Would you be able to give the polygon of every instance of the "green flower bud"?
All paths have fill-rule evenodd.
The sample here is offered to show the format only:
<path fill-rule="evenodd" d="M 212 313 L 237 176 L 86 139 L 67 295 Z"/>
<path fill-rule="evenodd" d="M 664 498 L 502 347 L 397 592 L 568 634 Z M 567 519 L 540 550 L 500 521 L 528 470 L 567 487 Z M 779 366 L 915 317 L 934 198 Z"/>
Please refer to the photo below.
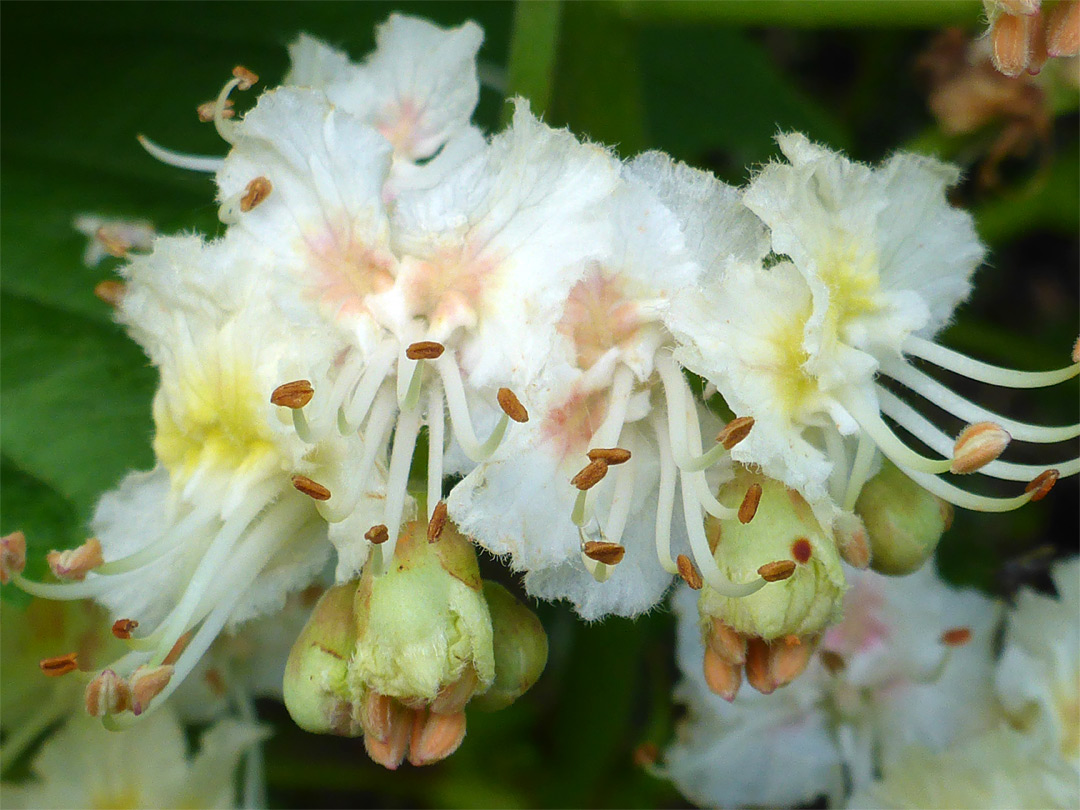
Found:
<path fill-rule="evenodd" d="M 890 461 L 884 459 L 881 471 L 863 487 L 855 508 L 865 523 L 871 549 L 871 568 L 883 574 L 902 575 L 912 573 L 923 565 L 934 552 L 942 535 L 952 522 L 952 506 L 921 487 L 905 475 Z"/>
<path fill-rule="evenodd" d="M 358 736 L 362 731 L 356 718 L 355 699 L 348 687 L 348 665 L 356 640 L 356 626 L 353 610 L 356 582 L 351 582 L 332 588 L 323 594 L 290 652 L 286 667 L 283 688 L 286 707 L 297 726 L 315 733 L 330 733 L 346 736 Z"/>
<path fill-rule="evenodd" d="M 544 628 L 535 614 L 499 584 L 485 580 L 483 584 L 484 593 L 492 619 L 495 663 L 495 678 L 487 692 L 476 697 L 471 704 L 484 711 L 496 711 L 507 707 L 528 690 L 540 677 L 546 664 L 548 652 L 548 641 Z"/>
<path fill-rule="evenodd" d="M 801 637 L 818 633 L 839 618 L 846 585 L 837 548 L 831 535 L 820 526 L 807 502 L 797 493 L 778 481 L 738 468 L 734 479 L 721 487 L 718 498 L 725 505 L 737 510 L 753 483 L 761 486 L 761 497 L 751 521 L 708 519 L 706 528 L 717 565 L 728 578 L 738 583 L 752 580 L 763 565 L 789 560 L 795 563 L 795 571 L 785 579 L 770 583 L 752 595 L 738 598 L 723 596 L 705 585 L 698 604 L 704 630 L 708 631 L 714 617 L 743 635 L 768 641 L 789 636 Z"/>

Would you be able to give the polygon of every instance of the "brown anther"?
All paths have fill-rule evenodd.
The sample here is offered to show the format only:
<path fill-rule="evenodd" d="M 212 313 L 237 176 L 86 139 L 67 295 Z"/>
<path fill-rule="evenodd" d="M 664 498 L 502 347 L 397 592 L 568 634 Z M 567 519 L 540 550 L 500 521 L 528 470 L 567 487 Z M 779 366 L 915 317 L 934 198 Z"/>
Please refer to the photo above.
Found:
<path fill-rule="evenodd" d="M 679 554 L 676 559 L 677 570 L 679 575 L 688 586 L 694 590 L 700 590 L 703 586 L 704 582 L 702 576 L 688 557 L 684 554 Z"/>
<path fill-rule="evenodd" d="M 101 544 L 97 538 L 91 538 L 77 548 L 63 551 L 50 551 L 46 556 L 46 560 L 53 574 L 59 579 L 71 581 L 83 581 L 87 573 L 104 563 Z"/>
<path fill-rule="evenodd" d="M 990 422 L 981 422 L 966 426 L 958 436 L 954 445 L 952 463 L 949 471 L 958 474 L 968 474 L 976 471 L 999 457 L 1011 440 L 1010 434 L 997 424 Z"/>
<path fill-rule="evenodd" d="M 445 352 L 445 346 L 437 342 L 431 341 L 420 341 L 411 344 L 407 347 L 405 353 L 407 358 L 411 360 L 433 360 L 438 358 Z"/>
<path fill-rule="evenodd" d="M 796 563 L 790 560 L 777 560 L 763 565 L 757 569 L 757 573 L 767 582 L 774 582 L 784 580 L 790 577 L 796 571 Z"/>
<path fill-rule="evenodd" d="M 497 395 L 497 400 L 500 407 L 507 416 L 512 420 L 519 423 L 526 423 L 529 419 L 528 411 L 516 396 L 513 391 L 508 388 L 503 387 L 498 390 Z"/>
<path fill-rule="evenodd" d="M 659 747 L 655 743 L 649 742 L 645 742 L 636 746 L 632 754 L 632 760 L 634 765 L 639 768 L 649 768 L 656 764 L 659 759 L 660 753 Z"/>
<path fill-rule="evenodd" d="M 237 89 L 244 91 L 249 89 L 258 82 L 259 78 L 255 73 L 243 66 L 238 65 L 232 69 L 232 75 L 241 81 L 237 85 Z"/>
<path fill-rule="evenodd" d="M 439 714 L 432 712 L 417 711 L 414 719 L 408 757 L 410 764 L 418 767 L 441 761 L 456 751 L 465 737 L 466 729 L 466 717 L 463 711 L 453 714 Z"/>
<path fill-rule="evenodd" d="M 581 491 L 586 491 L 590 489 L 602 480 L 606 475 L 608 468 L 607 462 L 602 459 L 592 461 L 572 478 L 570 483 Z"/>
<path fill-rule="evenodd" d="M 136 715 L 140 715 L 148 706 L 151 700 L 163 691 L 171 680 L 174 670 L 173 665 L 163 665 L 154 667 L 138 667 L 129 680 L 132 695 L 131 710 Z"/>
<path fill-rule="evenodd" d="M 39 667 L 46 676 L 53 677 L 58 677 L 69 673 L 77 669 L 77 652 L 72 652 L 64 655 L 43 659 L 39 663 Z"/>
<path fill-rule="evenodd" d="M 95 233 L 95 238 L 109 255 L 115 258 L 125 258 L 132 247 L 131 243 L 111 232 L 106 226 L 101 226 Z"/>
<path fill-rule="evenodd" d="M 748 417 L 737 417 L 727 424 L 719 433 L 715 440 L 722 445 L 726 449 L 731 449 L 746 438 L 755 424 L 755 418 L 746 416 Z"/>
<path fill-rule="evenodd" d="M 762 488 L 760 484 L 756 483 L 750 485 L 738 510 L 738 518 L 741 524 L 746 524 L 750 523 L 756 514 L 762 495 Z"/>
<path fill-rule="evenodd" d="M 839 654 L 830 650 L 825 650 L 820 653 L 820 659 L 822 664 L 830 674 L 835 675 L 843 671 L 846 666 L 844 658 Z"/>
<path fill-rule="evenodd" d="M 631 452 L 625 449 L 616 447 L 617 448 L 593 448 L 588 451 L 587 456 L 591 461 L 602 460 L 606 462 L 609 466 L 623 464 L 630 460 L 631 456 Z"/>
<path fill-rule="evenodd" d="M 98 283 L 94 288 L 93 292 L 98 299 L 112 307 L 116 308 L 122 303 L 123 297 L 126 291 L 126 285 L 122 282 L 115 280 L 106 280 Z"/>
<path fill-rule="evenodd" d="M 192 637 L 192 633 L 189 631 L 180 636 L 163 660 L 162 665 L 171 665 L 175 663 L 186 648 Z"/>
<path fill-rule="evenodd" d="M 197 107 L 197 114 L 200 121 L 204 123 L 208 123 L 214 120 L 217 108 L 217 103 L 215 99 L 201 104 Z M 221 112 L 222 117 L 229 120 L 235 116 L 234 103 L 233 99 L 226 99 Z"/>
<path fill-rule="evenodd" d="M 433 510 L 432 515 L 427 528 L 427 538 L 429 543 L 433 543 L 439 539 L 446 524 L 448 519 L 448 512 L 446 502 L 440 500 Z"/>
<path fill-rule="evenodd" d="M 745 673 L 748 681 L 752 687 L 763 694 L 771 694 L 777 687 L 770 670 L 770 659 L 771 655 L 770 644 L 759 638 L 752 638 L 748 640 L 747 655 L 745 666 Z"/>
<path fill-rule="evenodd" d="M 724 660 L 712 648 L 708 647 L 704 651 L 703 664 L 703 673 L 707 685 L 712 692 L 730 702 L 734 700 L 739 690 L 742 680 L 742 666 L 734 665 Z"/>
<path fill-rule="evenodd" d="M 971 641 L 973 634 L 971 627 L 961 626 L 945 630 L 941 635 L 940 640 L 942 644 L 951 647 L 960 647 L 965 645 Z"/>
<path fill-rule="evenodd" d="M 808 562 L 812 555 L 812 546 L 808 538 L 804 537 L 800 537 L 793 542 L 791 548 L 792 556 L 797 563 L 804 564 Z"/>
<path fill-rule="evenodd" d="M 292 483 L 295 489 L 317 501 L 325 501 L 331 498 L 331 491 L 322 485 L 305 476 L 297 474 L 292 476 Z"/>
<path fill-rule="evenodd" d="M 87 685 L 84 694 L 84 700 L 87 713 L 94 718 L 106 715 L 117 714 L 130 708 L 131 690 L 127 682 L 119 677 L 114 671 L 106 669 L 93 678 Z"/>
<path fill-rule="evenodd" d="M 374 545 L 380 545 L 388 541 L 389 535 L 387 526 L 381 524 L 377 524 L 369 529 L 364 535 L 365 539 Z"/>
<path fill-rule="evenodd" d="M 244 195 L 240 198 L 240 208 L 241 212 L 245 213 L 249 212 L 263 202 L 270 194 L 273 188 L 271 181 L 264 176 L 259 176 L 251 180 L 246 186 Z"/>
<path fill-rule="evenodd" d="M 12 577 L 21 574 L 25 567 L 26 559 L 26 545 L 25 536 L 22 531 L 16 531 L 0 538 L 0 584 L 8 584 Z"/>
<path fill-rule="evenodd" d="M 279 385 L 272 393 L 270 400 L 273 405 L 295 409 L 304 408 L 313 398 L 314 390 L 309 380 L 297 380 Z"/>
<path fill-rule="evenodd" d="M 112 635 L 116 638 L 122 640 L 127 640 L 131 638 L 133 630 L 140 626 L 137 620 L 122 618 L 114 622 L 111 629 Z"/>
<path fill-rule="evenodd" d="M 1060 475 L 1057 469 L 1049 469 L 1042 473 L 1025 486 L 1025 492 L 1033 493 L 1030 499 L 1033 503 L 1042 499 L 1052 490 Z"/>
<path fill-rule="evenodd" d="M 582 550 L 585 556 L 595 561 L 608 565 L 615 565 L 622 561 L 625 554 L 625 547 L 619 544 L 615 543 L 600 541 L 589 541 L 584 544 Z"/>
<path fill-rule="evenodd" d="M 219 697 L 224 697 L 227 691 L 227 685 L 221 671 L 215 668 L 208 668 L 205 673 L 204 678 L 208 687 L 212 694 Z"/>
<path fill-rule="evenodd" d="M 705 638 L 705 643 L 720 657 L 732 665 L 741 665 L 745 662 L 747 641 L 746 637 L 719 619 L 713 617 L 710 629 Z"/>
<path fill-rule="evenodd" d="M 1048 55 L 1055 57 L 1069 57 L 1077 55 L 1080 50 L 1080 0 L 1068 0 L 1052 8 L 1049 13 L 1046 28 L 1046 41 Z"/>

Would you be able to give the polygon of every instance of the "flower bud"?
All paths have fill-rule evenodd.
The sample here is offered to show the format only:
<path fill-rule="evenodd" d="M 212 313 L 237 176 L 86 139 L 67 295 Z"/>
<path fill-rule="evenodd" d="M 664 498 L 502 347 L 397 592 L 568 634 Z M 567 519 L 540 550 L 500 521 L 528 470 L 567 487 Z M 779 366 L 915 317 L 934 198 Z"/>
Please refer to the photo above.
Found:
<path fill-rule="evenodd" d="M 292 649 L 287 661 L 283 688 L 285 705 L 295 723 L 303 729 L 316 733 L 330 733 L 345 736 L 358 736 L 361 732 L 357 708 L 347 685 L 348 665 L 356 640 L 356 630 L 353 609 L 356 582 L 351 582 L 331 588 L 322 595 Z"/>
<path fill-rule="evenodd" d="M 507 707 L 528 690 L 540 677 L 546 664 L 548 652 L 548 640 L 544 629 L 536 615 L 498 583 L 484 581 L 484 593 L 492 619 L 495 667 L 495 677 L 488 691 L 474 698 L 473 705 L 484 711 L 494 711 Z"/>
<path fill-rule="evenodd" d="M 871 567 L 879 573 L 891 575 L 909 574 L 920 568 L 933 553 L 942 535 L 951 523 L 952 509 L 950 505 L 924 489 L 901 472 L 894 464 L 885 459 L 881 470 L 863 488 L 854 508 L 865 524 L 871 549 Z"/>
<path fill-rule="evenodd" d="M 782 483 L 739 468 L 733 480 L 721 487 L 718 498 L 724 505 L 734 508 L 739 506 L 748 490 L 756 483 L 762 489 L 755 517 L 745 524 L 736 519 L 722 520 L 710 519 L 706 527 L 716 563 L 724 575 L 735 582 L 752 581 L 762 565 L 789 560 L 795 565 L 795 572 L 747 597 L 733 598 L 720 595 L 706 584 L 701 593 L 699 608 L 705 630 L 710 630 L 714 617 L 739 634 L 766 641 L 789 636 L 802 636 L 818 633 L 838 617 L 846 585 L 837 548 L 830 534 L 822 529 L 806 501 L 796 491 L 787 489 Z"/>

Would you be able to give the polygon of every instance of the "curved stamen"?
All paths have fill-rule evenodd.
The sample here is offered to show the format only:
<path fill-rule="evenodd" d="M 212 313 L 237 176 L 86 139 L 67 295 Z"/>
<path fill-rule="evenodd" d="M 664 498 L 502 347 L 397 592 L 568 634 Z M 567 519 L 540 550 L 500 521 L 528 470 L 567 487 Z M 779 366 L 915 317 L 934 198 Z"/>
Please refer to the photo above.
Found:
<path fill-rule="evenodd" d="M 834 502 L 839 502 L 843 485 L 843 478 L 842 471 L 848 470 L 848 457 L 844 442 L 844 438 L 838 430 L 827 430 L 823 432 L 826 448 L 826 452 L 832 465 L 832 469 L 828 483 L 830 496 Z"/>
<path fill-rule="evenodd" d="M 914 355 L 939 367 L 983 383 L 1011 388 L 1037 388 L 1051 386 L 1072 378 L 1080 374 L 1080 363 L 1045 372 L 1028 372 L 1010 369 L 978 361 L 925 339 L 910 335 L 905 341 L 902 347 L 903 353 Z"/>
<path fill-rule="evenodd" d="M 678 567 L 676 561 L 672 559 L 670 551 L 670 539 L 673 516 L 677 469 L 669 443 L 669 432 L 666 425 L 661 424 L 661 417 L 656 417 L 652 422 L 658 443 L 660 466 L 655 537 L 657 555 L 661 565 L 669 574 L 678 574 Z"/>
<path fill-rule="evenodd" d="M 428 436 L 427 519 L 431 520 L 435 509 L 442 499 L 443 465 L 445 446 L 445 424 L 444 401 L 440 379 L 436 379 L 429 385 L 427 414 Z"/>
<path fill-rule="evenodd" d="M 345 408 L 345 421 L 349 427 L 346 433 L 351 432 L 361 425 L 382 385 L 389 374 L 396 354 L 394 344 L 388 341 L 379 347 L 369 359 L 361 378 L 349 399 L 349 404 Z"/>
<path fill-rule="evenodd" d="M 420 410 L 417 406 L 399 413 L 387 481 L 387 490 L 383 524 L 387 527 L 388 537 L 387 542 L 379 544 L 375 556 L 375 575 L 381 575 L 388 571 L 391 565 L 401 524 L 408 486 L 408 478 L 421 419 Z"/>
<path fill-rule="evenodd" d="M 408 348 L 403 348 L 399 351 L 397 374 L 397 395 L 399 407 L 402 411 L 414 409 L 419 401 L 423 375 L 423 362 L 419 359 L 410 358 Z"/>
<path fill-rule="evenodd" d="M 657 352 L 655 365 L 661 377 L 668 413 L 668 418 L 671 447 L 675 461 L 681 470 L 696 472 L 706 469 L 721 459 L 729 450 L 722 444 L 718 444 L 703 455 L 699 446 L 696 455 L 691 455 L 686 446 L 686 437 L 690 431 L 687 424 L 688 418 L 693 421 L 700 437 L 700 428 L 697 424 L 696 410 L 692 412 L 687 408 L 687 399 L 688 387 L 685 379 L 669 354 L 665 352 Z"/>
<path fill-rule="evenodd" d="M 1052 443 L 1080 437 L 1080 424 L 1061 426 L 1042 426 L 1011 420 L 977 405 L 955 393 L 936 380 L 907 364 L 896 362 L 882 366 L 882 372 L 951 414 L 969 422 L 989 421 L 995 423 L 1008 432 L 1014 440 L 1036 443 Z"/>
<path fill-rule="evenodd" d="M 1033 499 L 1039 490 L 1032 490 L 1010 498 L 1000 498 L 973 494 L 957 487 L 938 477 L 906 468 L 894 459 L 892 459 L 910 478 L 925 489 L 956 506 L 974 511 L 995 512 L 1013 511 Z"/>
<path fill-rule="evenodd" d="M 855 458 L 852 465 L 843 502 L 844 511 L 851 512 L 854 508 L 860 493 L 870 476 L 870 472 L 875 454 L 876 446 L 865 434 L 860 434 L 858 441 Z"/>
<path fill-rule="evenodd" d="M 482 444 L 477 440 L 468 407 L 462 379 L 452 352 L 448 351 L 438 359 L 430 362 L 434 365 L 441 379 L 454 435 L 463 452 L 473 461 L 480 462 L 490 457 L 502 440 L 509 423 L 509 416 L 503 413 L 488 439 Z"/>
<path fill-rule="evenodd" d="M 910 448 L 901 441 L 883 420 L 876 409 L 868 406 L 855 398 L 851 398 L 851 402 L 844 404 L 856 420 L 865 435 L 869 436 L 881 450 L 885 454 L 899 466 L 930 474 L 939 474 L 949 471 L 952 465 L 952 459 L 931 459 L 921 455 Z"/>
<path fill-rule="evenodd" d="M 153 157 L 162 163 L 182 169 L 206 173 L 216 173 L 224 167 L 224 158 L 210 156 L 194 155 L 173 151 L 159 145 L 144 135 L 140 134 L 136 136 L 141 146 Z"/>

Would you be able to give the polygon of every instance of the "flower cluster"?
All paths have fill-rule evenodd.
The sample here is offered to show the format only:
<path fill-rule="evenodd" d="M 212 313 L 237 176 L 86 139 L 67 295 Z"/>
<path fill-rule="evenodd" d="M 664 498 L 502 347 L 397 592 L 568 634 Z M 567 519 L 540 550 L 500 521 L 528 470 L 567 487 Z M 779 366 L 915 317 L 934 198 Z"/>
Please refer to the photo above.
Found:
<path fill-rule="evenodd" d="M 395 14 L 378 30 L 376 50 L 362 64 L 306 35 L 291 45 L 291 73 L 241 116 L 232 97 L 259 80 L 242 67 L 199 112 L 229 146 L 224 158 L 178 154 L 142 137 L 149 153 L 172 165 L 214 175 L 223 234 L 149 237 L 147 225 L 84 220 L 103 252 L 126 254 L 122 284 L 102 291 L 161 375 L 154 405 L 156 468 L 131 475 L 100 501 L 86 545 L 48 557 L 57 584 L 26 579 L 21 535 L 3 537 L 2 578 L 39 597 L 99 600 L 128 651 L 92 679 L 95 713 L 119 728 L 158 708 L 196 666 L 223 629 L 280 609 L 288 594 L 319 580 L 333 553 L 335 581 L 293 651 L 285 696 L 302 726 L 363 736 L 372 757 L 389 766 L 429 763 L 453 751 L 464 733 L 464 707 L 473 697 L 504 705 L 535 681 L 547 650 L 528 610 L 479 580 L 472 543 L 504 558 L 534 597 L 569 600 L 585 619 L 638 614 L 658 604 L 677 575 L 699 592 L 710 687 L 732 700 L 743 676 L 763 694 L 793 681 L 840 612 L 852 565 L 906 574 L 928 559 L 952 506 L 1001 512 L 1043 497 L 1057 478 L 1080 470 L 1075 457 L 1048 468 L 997 460 L 1011 439 L 1052 444 L 1080 436 L 1080 425 L 1044 427 L 1002 417 L 953 393 L 913 361 L 923 361 L 991 385 L 1026 388 L 1054 385 L 1078 374 L 1080 362 L 1048 372 L 1016 372 L 967 358 L 935 342 L 985 255 L 969 216 L 945 201 L 958 171 L 929 158 L 899 153 L 877 169 L 859 165 L 794 133 L 778 137 L 785 161 L 767 165 L 741 190 L 653 151 L 629 160 L 541 122 L 520 99 L 507 129 L 486 138 L 470 121 L 480 92 L 475 61 L 483 34 L 472 22 L 450 30 Z M 897 394 L 888 378 L 969 424 L 954 440 Z M 1027 486 L 1008 499 L 976 495 L 945 477 L 978 471 Z M 504 667 L 522 666 L 508 649 L 532 651 L 519 685 Z M 941 457 L 923 456 L 897 428 Z"/>

